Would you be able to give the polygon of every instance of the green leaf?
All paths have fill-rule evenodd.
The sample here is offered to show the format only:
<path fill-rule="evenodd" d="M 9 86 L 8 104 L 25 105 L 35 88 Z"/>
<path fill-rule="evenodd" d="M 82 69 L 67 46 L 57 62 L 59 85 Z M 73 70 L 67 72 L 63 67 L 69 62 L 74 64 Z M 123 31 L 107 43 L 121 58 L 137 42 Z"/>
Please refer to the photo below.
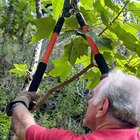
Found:
<path fill-rule="evenodd" d="M 119 53 L 115 53 L 115 57 L 120 60 L 126 60 L 126 58 L 120 54 Z"/>
<path fill-rule="evenodd" d="M 136 52 L 140 58 L 140 43 L 138 44 L 137 44 L 136 48 Z"/>
<path fill-rule="evenodd" d="M 140 79 L 140 64 L 137 68 L 137 72 L 136 73 L 137 77 L 139 77 Z"/>
<path fill-rule="evenodd" d="M 92 80 L 95 75 L 95 72 L 93 70 L 89 70 L 83 77 L 83 79 L 85 79 Z"/>
<path fill-rule="evenodd" d="M 140 64 L 140 57 L 138 55 L 134 54 L 130 55 L 129 54 L 129 58 L 128 62 L 129 60 L 129 65 L 134 66 Z"/>
<path fill-rule="evenodd" d="M 121 69 L 119 70 L 123 70 L 125 67 L 124 68 L 125 64 L 127 64 L 128 63 L 126 59 L 125 60 L 121 60 L 117 58 L 116 59 L 115 64 L 116 62 L 116 68 Z"/>
<path fill-rule="evenodd" d="M 98 23 L 96 22 L 98 21 L 99 22 L 96 18 L 95 20 L 96 17 L 93 11 L 94 10 L 88 10 L 84 9 L 86 8 L 80 7 L 80 11 L 82 14 L 87 24 L 90 25 L 94 22 Z M 76 29 L 80 27 L 78 22 L 75 16 L 70 16 L 72 17 L 66 18 L 65 22 L 66 28 L 65 26 L 66 29 L 64 30 L 67 30 Z"/>
<path fill-rule="evenodd" d="M 112 17 L 112 16 L 109 11 L 104 8 L 104 2 L 100 0 L 95 0 L 93 4 L 94 7 L 96 11 L 100 13 L 101 15 L 101 13 L 105 13 L 107 15 L 105 16 L 111 17 Z"/>
<path fill-rule="evenodd" d="M 109 18 L 103 11 L 101 14 L 101 18 L 104 24 L 105 24 L 107 28 L 110 28 L 111 27 L 109 22 Z"/>
<path fill-rule="evenodd" d="M 91 9 L 92 9 L 93 5 L 93 1 L 91 0 L 85 0 L 87 1 L 83 0 L 80 0 L 80 1 L 82 5 L 86 10 Z"/>
<path fill-rule="evenodd" d="M 139 39 L 137 33 L 139 31 L 140 27 L 140 25 L 129 22 L 128 22 L 124 24 L 121 24 L 121 26 L 125 31 L 130 33 L 138 39 Z"/>
<path fill-rule="evenodd" d="M 9 72 L 18 74 L 19 77 L 24 76 L 27 72 L 27 65 L 25 64 L 14 64 L 15 69 L 14 67 L 14 69 L 10 69 Z"/>
<path fill-rule="evenodd" d="M 59 39 L 61 39 L 72 36 L 77 34 L 77 31 L 75 30 L 68 30 L 64 32 L 59 35 Z"/>
<path fill-rule="evenodd" d="M 87 55 L 88 51 L 88 45 L 87 40 L 86 42 L 83 38 L 80 37 L 76 38 L 77 39 L 71 41 L 71 43 L 66 45 L 64 48 L 64 53 L 63 57 L 66 56 L 64 57 L 68 59 L 67 60 L 72 64 L 70 65 L 74 65 L 74 62 L 75 64 L 77 58 L 79 58 L 84 55 Z"/>
<path fill-rule="evenodd" d="M 94 30 L 88 30 L 90 31 L 86 34 L 91 37 L 92 37 L 93 40 L 97 46 L 103 46 L 111 50 L 113 49 L 112 45 L 111 45 L 113 41 L 111 39 L 107 38 L 99 38 L 96 34 Z"/>
<path fill-rule="evenodd" d="M 38 28 L 37 32 L 32 38 L 31 43 L 33 43 L 45 38 L 50 38 L 51 35 L 53 31 L 55 26 L 55 22 L 53 18 L 51 17 L 53 16 L 48 16 L 50 17 L 47 17 L 35 20 L 35 24 L 36 24 Z"/>
<path fill-rule="evenodd" d="M 80 11 L 82 14 L 88 26 L 89 25 L 90 25 L 98 21 L 98 22 L 100 21 L 96 19 L 96 16 L 94 12 L 92 11 L 94 10 L 86 10 L 85 8 L 81 7 L 80 6 Z M 97 23 L 97 25 L 98 25 L 98 24 Z M 95 27 L 95 26 L 94 25 L 94 27 Z"/>
<path fill-rule="evenodd" d="M 112 46 L 113 48 L 115 48 L 113 47 L 118 45 L 117 39 L 118 41 L 118 38 L 115 33 L 110 30 L 106 30 L 106 32 L 104 33 L 108 34 L 108 39 L 109 37 L 112 41 L 113 39 Z"/>
<path fill-rule="evenodd" d="M 100 79 L 96 79 L 98 78 L 94 79 L 93 80 L 88 82 L 87 84 L 87 88 L 91 89 L 95 88 L 100 81 Z"/>
<path fill-rule="evenodd" d="M 72 68 L 68 61 L 60 60 L 53 60 L 53 64 L 55 65 L 54 69 L 50 72 L 49 71 L 49 75 L 54 76 L 52 77 L 60 76 L 62 81 L 62 82 L 66 79 L 68 75 L 71 71 Z"/>
<path fill-rule="evenodd" d="M 65 30 L 70 30 L 78 28 L 79 25 L 77 20 L 75 16 L 73 16 L 71 17 L 66 19 L 65 22 L 65 26 L 66 24 Z"/>
<path fill-rule="evenodd" d="M 78 57 L 75 64 L 81 64 L 85 67 L 89 65 L 90 63 L 90 57 L 86 55 L 81 56 L 79 59 Z"/>
<path fill-rule="evenodd" d="M 53 10 L 53 15 L 54 19 L 56 19 L 61 15 L 64 3 L 64 0 L 52 0 Z"/>
<path fill-rule="evenodd" d="M 27 64 L 13 64 L 15 68 L 18 68 L 23 70 L 27 70 Z"/>
<path fill-rule="evenodd" d="M 128 8 L 129 10 L 130 11 L 137 16 L 140 17 L 140 3 L 138 2 L 132 2 L 128 4 Z"/>
<path fill-rule="evenodd" d="M 114 60 L 112 56 L 111 52 L 104 52 L 103 55 L 106 61 L 110 61 L 109 62 Z"/>
<path fill-rule="evenodd" d="M 106 6 L 107 6 L 111 9 L 117 13 L 119 12 L 120 8 L 111 1 L 113 0 L 104 0 Z"/>
<path fill-rule="evenodd" d="M 111 39 L 107 38 L 99 38 L 99 46 L 103 46 L 111 50 L 113 49 L 112 44 L 113 41 Z"/>
<path fill-rule="evenodd" d="M 132 51 L 136 52 L 140 57 L 139 49 L 140 47 L 140 43 L 139 45 L 138 42 L 137 38 L 128 32 L 127 32 L 123 29 L 119 23 L 120 22 L 116 22 L 113 24 L 113 28 L 111 30 L 116 34 L 119 39 L 123 41 L 123 43 L 126 47 Z"/>
<path fill-rule="evenodd" d="M 133 67 L 127 64 L 125 64 L 125 67 L 129 70 L 134 73 L 136 73 L 136 69 Z"/>
<path fill-rule="evenodd" d="M 92 89 L 99 83 L 100 79 L 100 73 L 98 72 L 92 71 L 94 70 L 89 70 L 83 77 L 83 79 L 87 79 L 88 80 L 87 87 L 88 88 Z"/>

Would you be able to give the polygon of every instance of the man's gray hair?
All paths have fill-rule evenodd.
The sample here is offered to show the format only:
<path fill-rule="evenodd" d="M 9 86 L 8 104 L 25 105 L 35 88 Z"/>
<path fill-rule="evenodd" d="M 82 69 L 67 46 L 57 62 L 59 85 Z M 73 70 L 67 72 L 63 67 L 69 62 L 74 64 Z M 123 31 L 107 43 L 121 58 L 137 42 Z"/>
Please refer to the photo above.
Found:
<path fill-rule="evenodd" d="M 125 122 L 131 125 L 136 127 L 140 126 L 140 79 L 134 76 L 126 74 L 118 70 L 114 70 L 110 72 L 109 72 L 108 76 L 107 81 L 99 90 L 99 95 L 98 93 L 97 97 L 94 102 L 94 105 L 97 105 L 102 98 L 104 96 L 108 98 L 109 102 L 109 108 L 108 113 L 110 114 L 117 119 L 118 119 L 123 122 Z"/>

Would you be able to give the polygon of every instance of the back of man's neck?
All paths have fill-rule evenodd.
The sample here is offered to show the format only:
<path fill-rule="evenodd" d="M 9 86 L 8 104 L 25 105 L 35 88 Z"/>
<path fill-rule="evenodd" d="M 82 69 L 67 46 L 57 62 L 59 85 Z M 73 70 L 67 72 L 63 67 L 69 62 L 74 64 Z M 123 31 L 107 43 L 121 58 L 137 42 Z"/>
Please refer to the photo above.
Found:
<path fill-rule="evenodd" d="M 134 127 L 124 122 L 120 121 L 119 120 L 112 117 L 108 117 L 110 118 L 106 118 L 105 120 L 100 121 L 100 123 L 97 123 L 95 130 L 96 132 L 96 130 L 111 129 L 123 129 L 130 128 L 134 128 Z"/>

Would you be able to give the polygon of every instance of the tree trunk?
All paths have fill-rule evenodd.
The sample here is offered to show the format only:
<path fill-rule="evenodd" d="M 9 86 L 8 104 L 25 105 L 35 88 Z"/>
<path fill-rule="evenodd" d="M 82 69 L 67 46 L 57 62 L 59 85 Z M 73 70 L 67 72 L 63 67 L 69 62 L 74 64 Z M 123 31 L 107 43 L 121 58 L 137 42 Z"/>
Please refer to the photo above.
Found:
<path fill-rule="evenodd" d="M 34 50 L 32 61 L 29 69 L 29 74 L 25 80 L 25 81 L 22 88 L 23 91 L 28 91 L 28 90 L 30 86 L 30 84 L 32 80 L 32 78 L 34 74 L 38 64 L 41 50 L 42 46 L 43 40 L 39 40 L 41 41 L 38 41 Z"/>
<path fill-rule="evenodd" d="M 37 67 L 39 60 L 41 49 L 43 41 L 44 40 L 39 40 L 41 41 L 38 41 L 34 50 L 33 56 L 29 70 L 29 74 L 27 78 L 26 78 L 22 88 L 21 90 L 28 91 L 32 78 L 35 72 L 35 70 Z M 41 0 L 36 0 L 36 10 L 37 18 L 42 18 L 41 7 Z M 8 136 L 8 140 L 16 140 L 17 138 L 14 132 L 13 125 L 13 123 L 11 123 L 11 125 Z"/>
<path fill-rule="evenodd" d="M 9 6 L 8 5 L 7 12 L 7 20 L 5 28 L 5 33 L 8 33 L 9 35 L 13 34 L 13 25 L 14 15 L 14 11 L 13 0 L 9 0 L 7 1 Z"/>

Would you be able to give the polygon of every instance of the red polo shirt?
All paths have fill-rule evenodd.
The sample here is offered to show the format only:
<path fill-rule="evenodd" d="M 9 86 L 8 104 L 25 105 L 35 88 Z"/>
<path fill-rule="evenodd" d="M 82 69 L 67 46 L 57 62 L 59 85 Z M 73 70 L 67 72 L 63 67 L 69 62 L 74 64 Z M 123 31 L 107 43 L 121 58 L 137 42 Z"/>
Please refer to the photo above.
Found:
<path fill-rule="evenodd" d="M 92 133 L 81 135 L 72 132 L 72 131 L 61 129 L 57 129 L 55 128 L 51 129 L 47 129 L 38 125 L 32 125 L 27 129 L 26 136 L 26 140 L 140 140 L 140 133 L 135 128 L 133 129 L 114 129 L 98 130 Z"/>

